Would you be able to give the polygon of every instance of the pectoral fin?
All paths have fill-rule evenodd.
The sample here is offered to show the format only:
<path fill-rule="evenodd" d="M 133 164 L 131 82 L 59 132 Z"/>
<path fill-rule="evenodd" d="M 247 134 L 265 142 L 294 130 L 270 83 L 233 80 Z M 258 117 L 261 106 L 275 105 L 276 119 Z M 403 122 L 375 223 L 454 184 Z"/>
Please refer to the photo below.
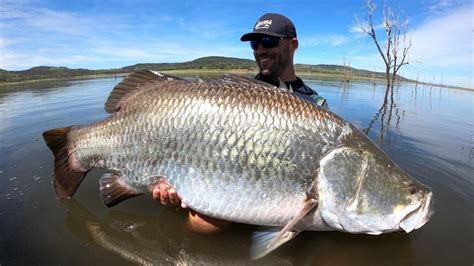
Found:
<path fill-rule="evenodd" d="M 250 258 L 254 260 L 259 259 L 265 256 L 277 248 L 284 243 L 290 240 L 296 236 L 300 231 L 293 230 L 282 232 L 282 227 L 265 227 L 264 229 L 254 232 L 252 238 L 252 242 L 250 250 Z"/>
<path fill-rule="evenodd" d="M 273 227 L 262 231 L 258 231 L 253 235 L 250 256 L 253 259 L 257 259 L 261 258 L 277 248 L 284 243 L 290 240 L 296 236 L 300 232 L 293 228 L 296 224 L 314 208 L 317 206 L 317 200 L 311 197 L 310 197 L 304 202 L 303 206 L 296 216 L 292 218 L 288 224 L 282 229 Z"/>
<path fill-rule="evenodd" d="M 143 193 L 135 190 L 131 188 L 126 185 L 121 183 L 118 175 L 114 173 L 106 174 L 99 180 L 100 186 L 100 192 L 101 198 L 104 203 L 107 207 L 111 207 L 127 199 L 143 194 Z"/>

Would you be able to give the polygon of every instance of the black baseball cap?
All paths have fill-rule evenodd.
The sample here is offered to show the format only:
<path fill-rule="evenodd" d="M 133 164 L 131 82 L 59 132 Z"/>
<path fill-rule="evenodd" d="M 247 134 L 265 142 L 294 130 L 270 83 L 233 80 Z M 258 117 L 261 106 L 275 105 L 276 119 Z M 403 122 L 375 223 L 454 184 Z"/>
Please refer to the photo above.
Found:
<path fill-rule="evenodd" d="M 280 14 L 272 13 L 267 13 L 257 20 L 254 27 L 252 32 L 242 35 L 241 41 L 249 41 L 254 39 L 262 35 L 266 35 L 278 37 L 283 37 L 296 38 L 297 36 L 295 27 L 292 21 L 287 17 Z"/>

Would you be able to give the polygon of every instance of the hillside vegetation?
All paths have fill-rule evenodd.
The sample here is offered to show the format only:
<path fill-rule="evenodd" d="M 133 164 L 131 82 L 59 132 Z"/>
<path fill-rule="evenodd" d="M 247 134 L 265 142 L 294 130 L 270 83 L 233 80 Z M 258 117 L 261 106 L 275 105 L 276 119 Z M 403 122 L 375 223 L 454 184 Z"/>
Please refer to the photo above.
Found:
<path fill-rule="evenodd" d="M 158 71 L 185 70 L 207 71 L 210 70 L 226 72 L 230 72 L 238 70 L 243 70 L 255 73 L 258 71 L 255 61 L 251 60 L 227 57 L 209 56 L 211 57 L 203 57 L 192 61 L 179 63 L 147 63 L 131 65 L 116 69 L 103 69 L 99 70 L 79 69 L 72 69 L 64 67 L 38 66 L 27 70 L 19 71 L 12 71 L 0 70 L 0 83 L 15 82 L 21 82 L 34 80 L 53 79 L 64 79 L 102 75 L 114 75 L 127 73 L 143 69 L 149 69 Z M 349 74 L 351 78 L 364 78 L 368 79 L 377 78 L 384 79 L 384 73 L 375 72 L 337 65 L 320 65 L 296 64 L 296 70 L 298 74 L 305 74 L 317 76 L 320 75 L 333 75 L 343 77 L 344 80 Z"/>

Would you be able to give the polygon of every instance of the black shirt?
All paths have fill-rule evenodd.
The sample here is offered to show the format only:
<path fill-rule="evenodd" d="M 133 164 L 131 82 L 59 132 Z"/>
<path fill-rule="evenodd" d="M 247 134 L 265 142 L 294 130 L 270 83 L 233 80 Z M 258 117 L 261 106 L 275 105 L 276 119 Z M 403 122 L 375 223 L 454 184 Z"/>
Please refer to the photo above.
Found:
<path fill-rule="evenodd" d="M 298 76 L 297 79 L 293 81 L 288 82 L 284 82 L 286 86 L 289 90 L 293 91 L 295 95 L 312 103 L 321 107 L 328 109 L 328 105 L 326 99 L 318 95 L 318 93 L 305 84 Z M 280 88 L 280 81 L 269 78 L 268 76 L 262 75 L 260 73 L 255 76 L 255 79 L 266 82 Z"/>

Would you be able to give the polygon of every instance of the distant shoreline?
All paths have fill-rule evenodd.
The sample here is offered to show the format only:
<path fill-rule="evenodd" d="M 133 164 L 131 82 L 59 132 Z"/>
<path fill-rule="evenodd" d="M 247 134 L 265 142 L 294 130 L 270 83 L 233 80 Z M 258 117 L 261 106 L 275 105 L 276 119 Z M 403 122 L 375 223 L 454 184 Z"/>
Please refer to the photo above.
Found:
<path fill-rule="evenodd" d="M 0 89 L 1 89 L 11 86 L 16 86 L 26 84 L 33 84 L 43 82 L 68 81 L 94 79 L 113 77 L 124 77 L 134 71 L 129 72 L 96 74 L 81 75 L 69 77 L 59 77 L 36 79 L 20 81 L 6 82 L 0 82 Z M 204 76 L 221 76 L 227 73 L 252 76 L 256 75 L 256 71 L 243 69 L 228 69 L 224 70 L 216 69 L 180 69 L 176 70 L 164 70 L 158 71 L 173 75 L 186 77 L 203 75 Z M 335 73 L 324 73 L 304 72 L 298 71 L 297 75 L 304 79 L 315 80 L 322 80 L 339 81 L 343 84 L 345 76 L 343 74 Z M 453 86 L 436 84 L 425 83 L 419 82 L 420 85 L 442 87 L 463 90 L 473 92 L 473 89 Z M 356 81 L 362 81 L 373 82 L 375 79 L 364 76 L 355 76 L 351 76 L 351 82 Z M 379 84 L 381 83 L 385 83 L 385 79 L 376 78 L 375 82 Z M 405 80 L 402 82 L 411 83 L 416 83 L 416 81 Z"/>
<path fill-rule="evenodd" d="M 68 77 L 56 78 L 58 77 L 50 78 L 36 79 L 20 81 L 8 82 L 0 82 L 0 88 L 5 87 L 11 85 L 16 85 L 34 83 L 44 82 L 61 81 L 85 80 L 90 79 L 95 79 L 111 77 L 117 76 L 125 76 L 129 73 L 122 73 L 118 74 L 100 74 L 86 75 L 80 76 Z"/>
<path fill-rule="evenodd" d="M 252 76 L 256 75 L 256 71 L 252 71 L 243 69 L 230 69 L 226 70 L 212 69 L 181 69 L 177 70 L 163 70 L 157 71 L 164 73 L 179 76 L 184 76 L 184 77 L 205 75 L 203 76 L 223 75 L 227 73 L 235 74 Z M 20 81 L 4 82 L 0 82 L 0 88 L 11 85 L 15 85 L 32 83 L 56 81 L 70 81 L 77 80 L 94 79 L 112 77 L 123 77 L 133 72 L 133 71 L 122 73 L 116 73 L 81 75 L 69 77 L 58 77 L 35 79 Z M 296 74 L 304 79 L 318 80 L 316 79 L 327 80 L 341 81 L 344 79 L 344 75 L 335 73 L 334 74 L 328 73 L 320 73 L 298 72 Z M 357 81 L 373 81 L 370 78 L 361 76 L 352 76 L 350 80 Z M 376 79 L 377 82 L 384 82 L 384 79 Z"/>
<path fill-rule="evenodd" d="M 259 71 L 255 60 L 230 57 L 216 56 L 205 56 L 191 61 L 170 63 L 139 63 L 119 68 L 105 69 L 91 69 L 79 68 L 73 69 L 62 66 L 37 66 L 26 70 L 12 71 L 0 69 L 0 89 L 9 86 L 19 86 L 22 84 L 30 84 L 45 81 L 81 80 L 108 77 L 119 77 L 138 70 L 150 69 L 179 76 L 200 76 L 217 78 L 224 73 L 231 73 L 243 75 L 253 76 Z M 324 80 L 338 81 L 345 84 L 355 81 L 361 81 L 374 82 L 378 84 L 386 84 L 386 76 L 385 72 L 379 72 L 362 69 L 359 69 L 344 65 L 326 64 L 295 64 L 295 68 L 297 75 L 305 79 Z M 450 88 L 465 89 L 470 91 L 474 90 L 474 88 L 465 88 L 454 86 L 424 82 L 408 79 L 397 74 L 397 82 L 409 82 L 422 85 L 445 87 Z"/>

